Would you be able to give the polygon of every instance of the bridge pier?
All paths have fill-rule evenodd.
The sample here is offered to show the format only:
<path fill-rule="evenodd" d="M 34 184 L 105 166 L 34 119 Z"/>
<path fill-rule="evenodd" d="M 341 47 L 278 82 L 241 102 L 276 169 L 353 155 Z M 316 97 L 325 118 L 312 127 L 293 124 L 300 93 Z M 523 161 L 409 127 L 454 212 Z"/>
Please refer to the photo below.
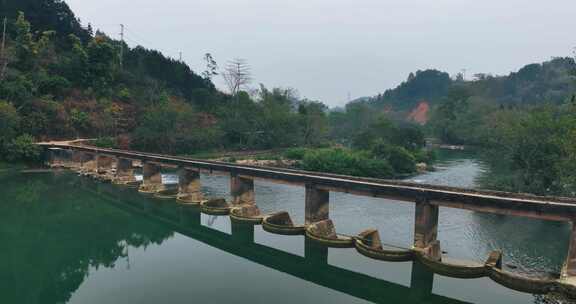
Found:
<path fill-rule="evenodd" d="M 230 173 L 230 189 L 232 197 L 232 204 L 236 205 L 247 204 L 254 205 L 255 201 L 254 180 L 247 178 L 238 176 L 236 173 Z"/>
<path fill-rule="evenodd" d="M 97 170 L 97 166 L 96 157 L 93 153 L 81 152 L 78 153 L 82 153 L 81 160 L 82 158 L 81 165 L 81 170 L 83 173 L 87 173 L 94 172 Z"/>
<path fill-rule="evenodd" d="M 71 154 L 71 158 L 72 168 L 79 170 L 81 169 L 84 156 L 84 154 L 83 153 L 78 151 L 70 150 Z"/>
<path fill-rule="evenodd" d="M 46 165 L 47 165 L 52 168 L 61 166 L 61 160 L 59 154 L 58 156 L 59 149 L 52 148 L 47 150 L 46 161 Z"/>
<path fill-rule="evenodd" d="M 179 190 L 178 195 L 179 201 L 183 201 L 193 203 L 199 203 L 202 201 L 203 197 L 201 190 L 201 185 L 200 174 L 199 170 L 192 169 L 188 168 L 181 168 L 179 171 Z"/>
<path fill-rule="evenodd" d="M 414 241 L 414 247 L 417 249 L 425 249 L 437 241 L 437 235 L 439 211 L 439 206 L 431 205 L 428 198 L 422 197 L 417 199 L 415 207 L 415 218 Z"/>
<path fill-rule="evenodd" d="M 329 219 L 329 191 L 325 190 L 318 189 L 315 185 L 311 184 L 306 184 L 305 189 L 305 224 L 308 225 L 320 221 L 324 220 Z"/>
<path fill-rule="evenodd" d="M 67 149 L 63 149 L 64 166 L 67 168 L 75 168 L 76 163 L 75 163 L 73 158 L 74 154 L 75 153 L 71 150 Z"/>
<path fill-rule="evenodd" d="M 148 162 L 144 162 L 143 167 L 143 182 L 140 186 L 138 191 L 143 192 L 151 193 L 163 190 L 164 186 L 162 182 L 161 166 L 155 163 Z"/>
<path fill-rule="evenodd" d="M 567 256 L 562 271 L 562 277 L 565 278 L 572 277 L 576 277 L 576 221 L 571 221 L 571 232 L 569 244 L 569 248 Z"/>
<path fill-rule="evenodd" d="M 133 182 L 136 180 L 134 174 L 133 161 L 130 159 L 122 158 L 118 158 L 117 161 L 116 170 L 116 174 L 115 178 L 116 182 L 125 183 Z"/>
<path fill-rule="evenodd" d="M 97 173 L 101 174 L 105 174 L 109 172 L 112 169 L 114 161 L 114 158 L 105 155 L 97 154 L 96 157 Z"/>

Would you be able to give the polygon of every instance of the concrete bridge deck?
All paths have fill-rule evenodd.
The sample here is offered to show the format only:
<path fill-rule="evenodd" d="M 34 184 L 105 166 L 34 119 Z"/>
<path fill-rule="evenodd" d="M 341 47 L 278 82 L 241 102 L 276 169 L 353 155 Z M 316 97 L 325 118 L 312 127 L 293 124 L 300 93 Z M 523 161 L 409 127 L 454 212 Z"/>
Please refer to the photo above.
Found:
<path fill-rule="evenodd" d="M 329 191 L 343 192 L 358 195 L 384 198 L 415 203 L 416 199 L 426 198 L 432 205 L 471 210 L 480 212 L 527 217 L 546 220 L 565 221 L 572 221 L 576 219 L 576 198 L 546 197 L 523 194 L 493 191 L 485 191 L 397 181 L 355 177 L 280 168 L 262 167 L 232 164 L 223 162 L 210 161 L 132 151 L 98 148 L 67 143 L 41 143 L 45 147 L 67 149 L 121 158 L 131 159 L 177 167 L 189 167 L 211 172 L 222 172 L 257 179 L 270 180 L 274 182 L 298 185 L 314 184 L 317 188 Z"/>

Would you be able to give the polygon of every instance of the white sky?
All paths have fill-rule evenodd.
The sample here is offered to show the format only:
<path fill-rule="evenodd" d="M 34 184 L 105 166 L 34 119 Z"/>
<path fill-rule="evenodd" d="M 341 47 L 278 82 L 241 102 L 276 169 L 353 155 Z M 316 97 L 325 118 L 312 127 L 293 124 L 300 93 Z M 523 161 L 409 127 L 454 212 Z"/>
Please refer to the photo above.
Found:
<path fill-rule="evenodd" d="M 131 45 L 138 43 L 150 48 L 161 50 L 167 55 L 177 59 L 179 51 L 183 51 L 183 58 L 198 74 L 204 70 L 203 54 L 210 51 L 221 67 L 227 60 L 237 57 L 247 59 L 252 69 L 255 88 L 260 82 L 269 87 L 292 87 L 298 90 L 301 96 L 322 101 L 332 106 L 344 105 L 350 92 L 352 98 L 375 95 L 402 82 L 410 72 L 420 69 L 435 68 L 454 74 L 466 68 L 468 78 L 478 72 L 506 74 L 529 63 L 545 61 L 555 56 L 569 56 L 576 45 L 576 1 L 572 0 L 359 0 L 94 0 L 65 0 L 85 25 L 89 22 L 115 38 L 119 37 L 119 23 L 125 23 L 127 42 Z M 218 77 L 216 84 L 223 89 L 223 82 Z"/>

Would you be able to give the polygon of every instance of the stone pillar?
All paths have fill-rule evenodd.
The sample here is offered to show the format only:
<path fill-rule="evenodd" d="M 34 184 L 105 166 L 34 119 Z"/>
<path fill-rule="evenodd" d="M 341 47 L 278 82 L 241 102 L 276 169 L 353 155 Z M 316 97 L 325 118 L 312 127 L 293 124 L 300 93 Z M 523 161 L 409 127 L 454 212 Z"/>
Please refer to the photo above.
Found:
<path fill-rule="evenodd" d="M 127 183 L 129 182 L 133 182 L 136 180 L 134 174 L 133 161 L 129 159 L 122 158 L 118 158 L 117 160 L 116 173 L 116 181 L 121 182 Z"/>
<path fill-rule="evenodd" d="M 140 191 L 145 192 L 154 192 L 159 191 L 164 189 L 164 186 L 162 182 L 161 166 L 157 164 L 146 162 L 144 162 L 143 167 L 143 182 L 140 187 Z"/>
<path fill-rule="evenodd" d="M 83 161 L 84 163 L 84 153 L 79 151 L 71 150 L 72 152 L 72 158 L 71 156 L 72 162 L 72 166 L 75 168 L 80 169 L 82 166 Z"/>
<path fill-rule="evenodd" d="M 576 276 L 576 223 L 574 220 L 571 224 L 571 232 L 570 236 L 569 249 L 564 266 L 562 270 L 562 277 L 572 277 Z"/>
<path fill-rule="evenodd" d="M 87 172 L 95 172 L 97 169 L 96 156 L 92 153 L 84 152 L 83 154 L 82 171 Z"/>
<path fill-rule="evenodd" d="M 97 154 L 96 156 L 97 172 L 103 174 L 109 172 L 112 168 L 113 162 L 114 164 L 114 159 L 113 157 Z"/>
<path fill-rule="evenodd" d="M 47 164 L 48 166 L 57 168 L 66 167 L 68 158 L 67 157 L 67 150 L 65 150 L 58 148 L 50 148 L 47 150 L 47 154 L 46 156 L 47 160 Z"/>
<path fill-rule="evenodd" d="M 54 149 L 52 148 L 48 148 L 46 151 L 46 162 L 45 164 L 50 167 L 54 167 L 56 163 L 56 154 Z"/>
<path fill-rule="evenodd" d="M 73 159 L 74 155 L 74 153 L 72 150 L 68 149 L 67 149 L 63 151 L 64 153 L 64 163 L 65 167 L 69 168 L 73 168 L 75 167 L 75 163 Z"/>
<path fill-rule="evenodd" d="M 230 187 L 232 198 L 232 204 L 236 205 L 245 204 L 255 204 L 254 180 L 252 179 L 241 177 L 234 173 L 231 173 L 231 183 Z"/>
<path fill-rule="evenodd" d="M 181 168 L 179 171 L 179 188 L 178 197 L 191 202 L 201 202 L 203 198 L 201 190 L 200 172 L 197 170 L 185 168 Z"/>
<path fill-rule="evenodd" d="M 305 190 L 305 223 L 306 225 L 314 223 L 320 221 L 324 220 L 329 219 L 329 191 L 317 189 L 315 185 L 311 184 L 307 184 Z"/>
<path fill-rule="evenodd" d="M 423 197 L 416 200 L 415 213 L 414 247 L 420 249 L 424 249 L 437 239 L 437 234 L 439 210 L 438 206 L 431 205 L 428 199 Z"/>

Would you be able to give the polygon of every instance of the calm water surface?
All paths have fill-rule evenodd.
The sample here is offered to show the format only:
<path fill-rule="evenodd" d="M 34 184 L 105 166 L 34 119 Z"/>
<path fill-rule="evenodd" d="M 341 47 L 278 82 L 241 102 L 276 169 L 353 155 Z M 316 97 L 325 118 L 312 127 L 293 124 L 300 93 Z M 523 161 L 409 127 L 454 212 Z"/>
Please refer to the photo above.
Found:
<path fill-rule="evenodd" d="M 232 225 L 228 218 L 202 215 L 193 209 L 182 209 L 171 201 L 160 201 L 140 195 L 134 190 L 96 183 L 68 172 L 42 173 L 20 173 L 0 172 L 0 303 L 10 304 L 63 303 L 390 303 L 555 303 L 552 299 L 516 292 L 500 286 L 486 278 L 469 280 L 453 279 L 431 274 L 417 264 L 380 262 L 363 257 L 353 249 L 327 249 L 309 243 L 301 236 L 290 237 L 268 234 L 259 227 Z M 451 209 L 440 209 L 439 237 L 442 247 L 450 257 L 483 261 L 491 250 L 500 249 L 505 253 L 505 263 L 510 270 L 527 273 L 540 272 L 557 273 L 567 250 L 568 228 L 565 224 L 483 214 Z M 330 215 L 339 233 L 354 235 L 368 228 L 378 228 L 385 243 L 408 247 L 412 244 L 414 204 L 331 193 Z M 476 187 L 475 179 L 483 170 L 482 164 L 471 155 L 460 152 L 442 152 L 437 170 L 410 179 L 417 182 L 469 187 Z M 256 182 L 257 203 L 263 212 L 287 210 L 298 223 L 304 220 L 304 189 L 299 187 Z M 202 175 L 203 191 L 208 196 L 228 196 L 229 186 L 227 176 Z M 166 183 L 174 183 L 178 178 L 168 173 L 164 178 Z"/>

